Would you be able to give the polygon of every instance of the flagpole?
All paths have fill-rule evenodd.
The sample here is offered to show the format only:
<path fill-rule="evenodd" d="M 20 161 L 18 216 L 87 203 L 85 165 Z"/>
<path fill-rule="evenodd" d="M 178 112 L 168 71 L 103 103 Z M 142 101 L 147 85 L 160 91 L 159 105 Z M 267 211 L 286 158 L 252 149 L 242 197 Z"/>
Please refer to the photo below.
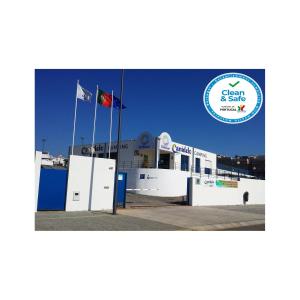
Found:
<path fill-rule="evenodd" d="M 112 97 L 111 107 L 110 116 L 110 130 L 109 135 L 110 133 L 109 142 L 109 158 L 110 160 L 111 149 L 112 129 L 112 122 L 113 110 L 113 106 L 114 98 L 113 89 L 112 91 L 112 95 L 111 93 Z"/>
<path fill-rule="evenodd" d="M 94 150 L 94 144 L 95 132 L 96 122 L 97 106 L 98 89 L 98 84 L 96 87 L 96 98 L 95 102 L 94 117 L 93 131 L 92 144 L 91 155 L 93 158 Z"/>
<path fill-rule="evenodd" d="M 124 76 L 124 69 L 122 70 L 121 83 L 121 88 L 120 103 L 118 121 L 118 130 L 117 149 L 117 155 L 115 171 L 114 193 L 113 204 L 113 215 L 116 215 L 117 211 L 117 200 L 118 180 L 119 163 L 120 155 L 119 147 L 120 143 L 121 133 L 122 111 L 123 92 Z"/>
<path fill-rule="evenodd" d="M 73 132 L 72 147 L 72 153 L 71 153 L 73 156 L 74 149 L 75 133 L 76 122 L 77 108 L 77 93 L 79 82 L 79 80 L 77 80 L 76 92 L 75 107 L 74 117 L 73 128 Z"/>

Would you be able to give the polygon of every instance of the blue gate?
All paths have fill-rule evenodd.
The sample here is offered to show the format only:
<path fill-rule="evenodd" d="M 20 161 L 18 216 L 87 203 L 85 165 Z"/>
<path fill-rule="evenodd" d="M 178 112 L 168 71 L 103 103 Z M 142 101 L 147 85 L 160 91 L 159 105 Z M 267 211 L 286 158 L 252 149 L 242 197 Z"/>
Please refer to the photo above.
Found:
<path fill-rule="evenodd" d="M 124 207 L 125 209 L 126 203 L 126 196 L 127 178 L 127 173 L 123 172 L 119 172 L 118 175 L 118 190 L 117 195 L 118 201 L 118 205 Z"/>
<path fill-rule="evenodd" d="M 64 169 L 51 169 L 41 168 L 39 188 L 38 203 L 37 210 L 65 210 L 66 194 L 68 172 Z"/>

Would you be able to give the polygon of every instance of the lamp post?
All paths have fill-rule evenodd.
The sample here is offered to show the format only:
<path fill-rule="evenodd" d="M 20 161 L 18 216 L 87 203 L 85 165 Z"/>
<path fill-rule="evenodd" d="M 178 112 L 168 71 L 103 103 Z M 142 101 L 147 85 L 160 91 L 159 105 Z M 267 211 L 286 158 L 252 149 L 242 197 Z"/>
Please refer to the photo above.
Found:
<path fill-rule="evenodd" d="M 231 179 L 232 181 L 233 171 L 233 159 L 234 158 L 230 157 L 231 165 Z"/>
<path fill-rule="evenodd" d="M 240 162 L 241 161 L 237 160 L 238 170 L 238 182 L 240 179 L 240 169 L 239 168 Z"/>
<path fill-rule="evenodd" d="M 253 169 L 253 175 L 256 176 L 255 173 L 256 167 L 254 165 L 252 169 Z"/>
<path fill-rule="evenodd" d="M 79 138 L 81 139 L 81 144 L 83 147 L 84 141 L 84 137 Z"/>

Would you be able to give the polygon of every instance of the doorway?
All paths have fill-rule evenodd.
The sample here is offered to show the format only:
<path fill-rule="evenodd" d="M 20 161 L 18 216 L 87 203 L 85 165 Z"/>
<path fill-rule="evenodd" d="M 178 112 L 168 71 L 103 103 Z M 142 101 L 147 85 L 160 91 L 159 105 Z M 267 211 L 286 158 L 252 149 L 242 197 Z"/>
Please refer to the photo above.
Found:
<path fill-rule="evenodd" d="M 158 168 L 163 169 L 170 169 L 170 154 L 168 153 L 160 153 L 158 165 Z"/>

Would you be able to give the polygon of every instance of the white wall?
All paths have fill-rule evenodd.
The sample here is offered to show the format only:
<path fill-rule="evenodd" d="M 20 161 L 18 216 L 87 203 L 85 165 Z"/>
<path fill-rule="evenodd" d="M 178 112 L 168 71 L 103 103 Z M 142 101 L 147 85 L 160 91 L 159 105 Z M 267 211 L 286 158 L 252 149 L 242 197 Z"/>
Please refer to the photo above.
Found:
<path fill-rule="evenodd" d="M 66 204 L 66 211 L 84 211 L 89 210 L 89 203 L 92 210 L 99 210 L 112 209 L 113 201 L 114 176 L 115 168 L 115 160 L 99 158 L 94 158 L 93 182 L 91 187 L 92 169 L 92 158 L 89 157 L 70 155 L 67 193 Z M 80 197 L 79 201 L 73 199 L 74 192 L 80 192 Z M 90 200 L 90 191 L 92 187 L 91 196 Z"/>
<path fill-rule="evenodd" d="M 91 210 L 103 210 L 112 209 L 113 203 L 114 178 L 115 172 L 115 160 L 110 159 L 106 159 L 96 158 L 95 161 L 94 167 L 93 186 L 92 195 Z"/>
<path fill-rule="evenodd" d="M 132 169 L 124 170 L 127 174 L 127 189 L 141 189 L 141 191 L 135 191 L 135 193 L 140 194 L 146 195 L 167 197 L 168 196 L 183 196 L 187 194 L 187 179 L 191 172 L 177 171 L 179 170 L 157 169 L 140 168 L 136 169 Z M 145 175 L 145 179 L 140 179 L 142 173 Z M 156 189 L 154 190 L 147 191 L 147 189 Z"/>
<path fill-rule="evenodd" d="M 38 151 L 36 151 L 35 154 L 35 211 L 37 211 L 38 199 L 39 188 L 40 176 L 41 164 L 42 156 L 42 152 Z"/>
<path fill-rule="evenodd" d="M 265 204 L 265 180 L 243 179 L 241 178 L 238 182 L 238 188 L 216 187 L 214 183 L 213 186 L 206 185 L 201 182 L 201 184 L 196 184 L 196 178 L 193 178 L 193 183 L 190 190 L 190 205 L 195 206 L 220 205 L 243 205 L 243 196 L 244 192 L 249 191 L 249 197 L 247 205 L 252 204 Z M 213 181 L 215 179 L 210 179 Z"/>

